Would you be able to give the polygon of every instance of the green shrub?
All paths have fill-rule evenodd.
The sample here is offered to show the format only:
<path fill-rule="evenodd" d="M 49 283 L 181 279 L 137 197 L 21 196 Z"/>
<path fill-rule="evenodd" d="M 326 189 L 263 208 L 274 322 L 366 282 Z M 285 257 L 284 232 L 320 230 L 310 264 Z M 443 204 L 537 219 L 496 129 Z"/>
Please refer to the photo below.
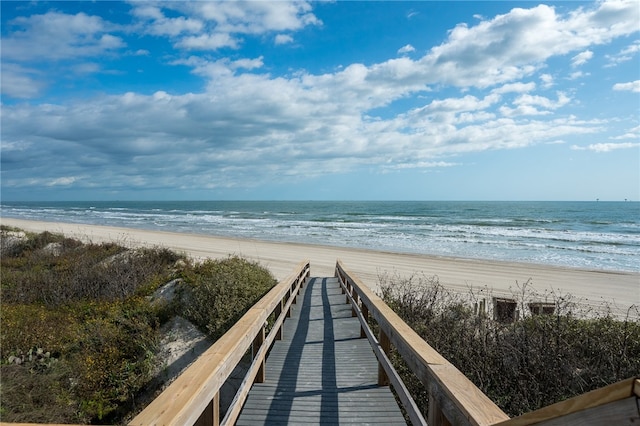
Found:
<path fill-rule="evenodd" d="M 19 256 L 2 258 L 3 277 L 1 285 L 3 298 L 3 302 L 12 303 L 43 304 L 47 306 L 57 306 L 78 301 L 92 300 L 108 301 L 121 300 L 139 292 L 142 287 L 147 293 L 155 288 L 149 283 L 166 282 L 171 276 L 170 267 L 181 257 L 163 248 L 128 250 L 113 243 L 78 245 L 71 240 L 54 238 L 50 235 L 41 234 L 25 243 L 29 248 L 21 251 Z M 51 241 L 61 243 L 59 251 L 42 249 Z"/>
<path fill-rule="evenodd" d="M 2 374 L 1 399 L 3 404 L 2 419 L 9 421 L 77 422 L 104 421 L 117 417 L 120 411 L 149 380 L 157 336 L 159 311 L 144 297 L 175 276 L 176 271 L 172 269 L 177 260 L 183 258 L 168 250 L 159 248 L 130 250 L 112 243 L 102 244 L 86 244 L 47 232 L 12 241 L 11 249 L 2 255 L 2 299 L 0 345 L 0 355 Z M 39 352 L 49 355 L 33 361 Z M 8 236 L 3 229 L 3 241 Z"/>
<path fill-rule="evenodd" d="M 476 314 L 466 300 L 445 290 L 439 283 L 437 277 L 416 276 L 406 279 L 384 276 L 380 280 L 382 296 L 387 304 L 433 347 L 453 364 L 510 416 L 516 416 L 636 375 L 640 368 L 640 321 L 636 314 L 635 319 L 617 320 L 608 315 L 592 318 L 574 316 L 579 309 L 568 295 L 551 295 L 557 311 L 552 315 L 527 315 L 523 318 L 507 324 L 494 321 L 483 313 Z M 426 409 L 426 391 L 396 355 L 395 364 L 416 400 Z M 513 298 L 520 301 L 521 312 L 524 312 L 526 290 L 523 285 Z M 472 294 L 471 300 L 488 296 Z"/>
<path fill-rule="evenodd" d="M 189 316 L 213 336 L 220 337 L 251 306 L 277 282 L 268 271 L 256 264 L 237 257 L 195 265 L 170 250 L 159 248 L 129 250 L 116 244 L 85 244 L 50 233 L 24 235 L 19 230 L 2 228 L 2 279 L 0 283 L 2 306 L 0 313 L 0 373 L 2 377 L 0 417 L 7 422 L 80 423 L 98 422 L 104 424 L 121 421 L 132 408 L 136 396 L 151 380 L 160 322 L 175 314 Z M 148 296 L 160 286 L 182 275 L 185 282 L 183 304 L 177 301 L 166 306 L 152 303 Z"/>
<path fill-rule="evenodd" d="M 236 256 L 220 260 L 208 260 L 185 272 L 184 277 L 187 288 L 184 310 L 190 320 L 205 330 L 215 340 L 221 336 L 240 319 L 243 314 L 276 284 L 276 280 L 268 270 L 258 264 Z"/>

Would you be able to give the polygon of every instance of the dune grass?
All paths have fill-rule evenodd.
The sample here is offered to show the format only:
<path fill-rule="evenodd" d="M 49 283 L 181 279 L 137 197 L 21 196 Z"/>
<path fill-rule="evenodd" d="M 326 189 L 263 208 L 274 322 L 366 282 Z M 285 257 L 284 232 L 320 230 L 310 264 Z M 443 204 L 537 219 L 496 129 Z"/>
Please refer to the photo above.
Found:
<path fill-rule="evenodd" d="M 254 263 L 235 257 L 196 264 L 183 256 L 162 248 L 130 248 L 114 243 L 86 244 L 51 233 L 30 234 L 2 227 L 1 281 L 2 307 L 0 314 L 0 364 L 2 383 L 0 387 L 0 418 L 6 422 L 69 423 L 119 423 L 135 405 L 135 397 L 151 382 L 161 324 L 175 314 L 189 317 L 214 338 L 221 335 L 274 284 L 275 280 L 267 270 Z M 162 285 L 176 278 L 182 279 L 181 297 L 168 304 L 152 303 L 151 294 Z"/>

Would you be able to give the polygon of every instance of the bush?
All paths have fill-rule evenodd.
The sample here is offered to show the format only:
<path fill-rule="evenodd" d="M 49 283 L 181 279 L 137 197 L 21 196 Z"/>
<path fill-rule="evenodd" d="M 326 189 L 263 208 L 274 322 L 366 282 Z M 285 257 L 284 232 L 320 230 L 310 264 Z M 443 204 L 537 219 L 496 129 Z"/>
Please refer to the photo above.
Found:
<path fill-rule="evenodd" d="M 1 230 L 2 246 L 0 289 L 2 293 L 0 352 L 2 382 L 0 393 L 2 421 L 11 422 L 82 423 L 98 422 L 103 424 L 121 421 L 133 407 L 135 396 L 151 382 L 160 321 L 174 314 L 182 314 L 189 317 L 216 338 L 223 334 L 277 282 L 268 271 L 257 264 L 235 257 L 193 265 L 183 257 L 167 249 L 153 248 L 129 250 L 117 244 L 86 244 L 51 233 L 33 235 L 5 227 Z M 158 287 L 180 276 L 185 280 L 183 303 L 153 304 L 149 297 Z"/>
<path fill-rule="evenodd" d="M 556 308 L 554 315 L 529 315 L 510 323 L 500 323 L 471 308 L 467 298 L 447 292 L 439 283 L 437 277 L 427 277 L 423 275 L 406 279 L 384 276 L 380 278 L 382 297 L 390 307 L 433 347 L 453 364 L 510 416 L 516 416 L 591 390 L 637 375 L 640 367 L 640 319 L 617 320 L 608 315 L 597 317 L 576 317 L 579 308 L 568 295 L 550 295 Z M 395 364 L 416 400 L 426 409 L 426 391 L 396 355 Z M 528 283 L 519 288 L 519 294 L 514 294 L 514 299 L 519 301 L 521 314 L 525 312 Z M 472 293 L 470 300 L 488 296 Z"/>
<path fill-rule="evenodd" d="M 79 301 L 107 301 L 121 300 L 135 294 L 142 288 L 147 292 L 151 290 L 150 283 L 162 281 L 170 276 L 169 269 L 180 257 L 162 248 L 128 250 L 112 243 L 83 245 L 79 246 L 70 240 L 59 241 L 60 246 L 47 250 L 43 249 L 52 238 L 37 236 L 34 242 L 26 242 L 18 256 L 2 257 L 3 274 L 2 285 L 3 302 L 14 303 L 42 304 L 52 307 Z"/>
<path fill-rule="evenodd" d="M 205 330 L 214 340 L 220 337 L 241 318 L 243 314 L 275 285 L 277 281 L 269 271 L 258 264 L 236 256 L 232 256 L 221 260 L 209 260 L 186 271 L 184 277 L 188 289 L 185 298 L 184 312 L 190 320 Z"/>
<path fill-rule="evenodd" d="M 0 285 L 2 296 L 0 347 L 2 384 L 0 388 L 3 420 L 21 422 L 86 422 L 111 419 L 149 381 L 158 326 L 158 313 L 145 297 L 159 285 L 171 279 L 175 273 L 171 268 L 179 256 L 165 249 L 142 249 L 131 251 L 115 244 L 84 244 L 47 232 L 33 236 L 3 228 L 2 279 Z"/>

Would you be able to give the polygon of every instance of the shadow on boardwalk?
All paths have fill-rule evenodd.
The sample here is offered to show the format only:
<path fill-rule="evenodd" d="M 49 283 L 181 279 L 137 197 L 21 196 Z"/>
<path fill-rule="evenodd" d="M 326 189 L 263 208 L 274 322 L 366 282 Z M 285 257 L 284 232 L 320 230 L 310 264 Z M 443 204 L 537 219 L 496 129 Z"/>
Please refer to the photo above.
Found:
<path fill-rule="evenodd" d="M 372 424 L 406 424 L 389 387 L 377 386 L 377 361 L 367 339 L 360 339 L 360 326 L 357 318 L 352 318 L 350 305 L 346 303 L 336 278 L 312 278 L 303 289 L 297 305 L 293 305 L 292 316 L 285 323 L 282 340 L 275 343 L 266 363 L 266 383 L 254 384 L 238 421 L 237 425 L 276 424 L 320 424 L 333 425 L 345 423 Z"/>

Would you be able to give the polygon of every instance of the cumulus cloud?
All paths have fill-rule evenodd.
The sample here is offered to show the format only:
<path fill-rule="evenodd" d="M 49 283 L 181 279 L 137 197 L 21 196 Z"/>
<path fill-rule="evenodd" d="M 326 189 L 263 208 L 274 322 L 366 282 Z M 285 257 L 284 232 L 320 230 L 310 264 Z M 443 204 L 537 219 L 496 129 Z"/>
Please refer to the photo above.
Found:
<path fill-rule="evenodd" d="M 566 105 L 570 102 L 570 98 L 563 92 L 557 92 L 558 97 L 555 101 L 546 97 L 535 95 L 523 94 L 513 101 L 513 105 L 517 108 L 512 108 L 505 106 L 500 107 L 500 112 L 505 116 L 534 115 L 549 115 L 553 111 Z"/>
<path fill-rule="evenodd" d="M 527 9 L 518 8 L 472 26 L 460 25 L 452 29 L 444 41 L 416 60 L 403 56 L 372 64 L 352 63 L 334 72 L 315 74 L 299 70 L 291 75 L 273 76 L 263 71 L 265 58 L 221 57 L 212 55 L 174 56 L 171 63 L 185 65 L 205 82 L 201 93 L 170 94 L 162 90 L 150 95 L 131 92 L 78 100 L 64 105 L 26 104 L 3 106 L 3 173 L 7 164 L 14 173 L 6 185 L 26 185 L 28 173 L 54 162 L 58 171 L 49 171 L 48 183 L 117 187 L 187 187 L 247 185 L 272 177 L 332 173 L 349 168 L 373 165 L 392 169 L 450 167 L 457 164 L 439 158 L 471 152 L 518 148 L 602 131 L 601 124 L 570 116 L 545 117 L 572 102 L 566 92 L 557 92 L 555 98 L 536 94 L 535 74 L 544 68 L 545 61 L 554 56 L 583 56 L 589 47 L 638 30 L 631 13 L 633 2 L 617 2 L 614 6 L 604 2 L 560 16 L 553 7 L 542 5 Z M 150 4 L 134 3 L 133 12 L 149 34 L 167 38 L 176 48 L 192 51 L 240 47 L 243 36 L 268 34 L 267 40 L 288 42 L 284 35 L 310 25 L 322 25 L 307 2 L 166 2 Z M 92 56 L 96 52 L 110 52 L 108 40 L 100 45 L 109 25 L 85 15 L 81 18 L 94 26 L 87 37 L 91 43 L 73 54 Z M 415 103 L 411 108 L 399 111 L 387 107 L 410 96 Z M 540 74 L 540 84 L 545 90 L 555 82 L 551 74 Z M 615 90 L 636 90 L 638 82 L 614 85 Z M 50 58 L 63 58 L 74 46 L 52 53 Z M 184 19 L 166 20 L 178 12 L 185 14 Z M 444 94 L 441 88 L 462 90 Z M 5 155 L 5 143 L 15 148 Z M 9 40 L 19 40 L 22 35 L 11 35 Z M 84 176 L 71 182 L 70 176 Z"/>
<path fill-rule="evenodd" d="M 640 80 L 636 80 L 632 82 L 622 83 L 618 83 L 613 86 L 613 90 L 618 91 L 630 91 L 636 93 L 640 92 Z"/>
<path fill-rule="evenodd" d="M 257 35 L 272 32 L 280 32 L 275 37 L 275 44 L 291 43 L 294 39 L 289 35 L 281 33 L 285 31 L 296 31 L 308 25 L 322 25 L 321 21 L 313 14 L 311 5 L 305 1 L 298 2 L 163 2 L 152 5 L 141 3 L 134 3 L 132 14 L 144 22 L 147 33 L 168 36 L 174 39 L 174 47 L 190 50 L 218 50 L 224 48 L 238 49 L 242 42 L 242 35 Z M 180 13 L 186 15 L 174 18 L 167 18 L 165 10 L 169 13 Z"/>
<path fill-rule="evenodd" d="M 415 49 L 412 45 L 408 44 L 398 49 L 398 54 L 405 54 L 416 51 L 415 50 Z"/>
<path fill-rule="evenodd" d="M 183 38 L 175 44 L 176 47 L 191 50 L 216 50 L 225 47 L 233 48 L 234 49 L 238 48 L 239 41 L 227 33 L 218 33 L 216 34 L 204 34 L 196 36 L 189 36 Z"/>
<path fill-rule="evenodd" d="M 572 145 L 571 148 L 573 150 L 584 150 L 593 151 L 599 153 L 604 153 L 622 149 L 629 149 L 633 148 L 640 147 L 640 143 L 630 142 L 626 143 L 600 143 L 592 144 L 585 146 Z"/>
<path fill-rule="evenodd" d="M 26 99 L 34 98 L 40 95 L 44 85 L 38 77 L 39 71 L 29 69 L 16 64 L 2 62 L 1 66 L 2 72 L 2 77 L 0 84 L 2 94 L 13 98 Z"/>
<path fill-rule="evenodd" d="M 575 67 L 580 66 L 584 64 L 590 60 L 593 56 L 593 52 L 589 50 L 587 50 L 575 55 L 572 59 L 572 64 L 571 62 L 572 67 Z"/>
<path fill-rule="evenodd" d="M 534 91 L 537 85 L 533 82 L 525 83 L 520 82 L 507 84 L 493 90 L 492 93 L 500 94 L 513 93 L 522 93 Z"/>
<path fill-rule="evenodd" d="M 541 75 L 540 76 L 540 80 L 542 81 L 543 85 L 543 87 L 548 88 L 552 87 L 554 85 L 554 81 L 553 76 L 552 76 L 549 74 L 543 74 Z"/>
<path fill-rule="evenodd" d="M 292 43 L 294 40 L 292 36 L 287 34 L 277 34 L 275 37 L 274 42 L 276 45 L 280 45 Z"/>
<path fill-rule="evenodd" d="M 80 13 L 73 15 L 56 12 L 49 12 L 45 14 L 16 18 L 10 23 L 13 30 L 8 36 L 2 38 L 2 54 L 4 60 L 15 61 L 24 61 L 61 60 L 92 56 L 99 56 L 126 46 L 124 42 L 120 37 L 109 34 L 113 26 L 99 17 Z"/>
<path fill-rule="evenodd" d="M 486 87 L 515 80 L 529 75 L 540 68 L 541 64 L 550 57 L 564 55 L 580 49 L 608 42 L 616 37 L 637 32 L 637 5 L 632 1 L 599 2 L 595 9 L 579 9 L 566 16 L 558 15 L 553 7 L 542 5 L 529 9 L 516 8 L 507 13 L 479 23 L 472 27 L 462 24 L 450 31 L 448 39 L 442 44 L 433 48 L 420 62 L 424 67 L 442 76 L 441 82 L 458 86 Z"/>

